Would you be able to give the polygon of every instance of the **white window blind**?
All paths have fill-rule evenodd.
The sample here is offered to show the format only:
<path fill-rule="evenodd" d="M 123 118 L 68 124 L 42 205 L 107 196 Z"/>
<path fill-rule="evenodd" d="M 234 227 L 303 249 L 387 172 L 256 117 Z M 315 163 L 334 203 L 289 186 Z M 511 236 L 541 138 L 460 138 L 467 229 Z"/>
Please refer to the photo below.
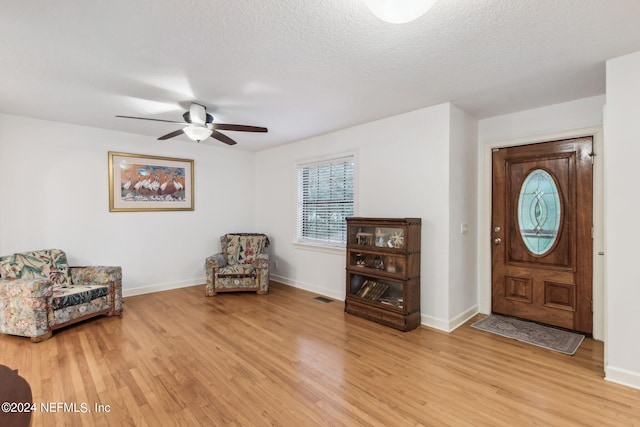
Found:
<path fill-rule="evenodd" d="M 346 242 L 346 222 L 345 218 L 354 215 L 354 155 L 317 162 L 298 165 L 298 199 L 297 232 L 299 241 L 323 244 L 334 246 L 343 246 Z"/>

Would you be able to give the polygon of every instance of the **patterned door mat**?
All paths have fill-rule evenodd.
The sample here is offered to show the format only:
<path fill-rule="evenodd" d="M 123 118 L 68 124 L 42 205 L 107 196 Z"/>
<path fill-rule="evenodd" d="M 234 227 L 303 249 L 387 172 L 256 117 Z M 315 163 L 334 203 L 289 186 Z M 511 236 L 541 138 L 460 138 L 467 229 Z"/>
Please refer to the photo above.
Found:
<path fill-rule="evenodd" d="M 542 325 L 535 323 L 495 314 L 492 314 L 470 326 L 488 332 L 562 353 L 573 356 L 584 339 L 584 335 Z"/>

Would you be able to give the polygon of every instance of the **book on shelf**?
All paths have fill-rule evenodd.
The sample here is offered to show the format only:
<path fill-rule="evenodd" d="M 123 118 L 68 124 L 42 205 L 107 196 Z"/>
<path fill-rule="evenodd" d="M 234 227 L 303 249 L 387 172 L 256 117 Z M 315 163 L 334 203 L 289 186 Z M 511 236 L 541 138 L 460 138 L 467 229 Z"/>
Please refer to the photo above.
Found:
<path fill-rule="evenodd" d="M 386 283 L 370 280 L 366 280 L 360 288 L 355 295 L 363 298 L 373 300 L 377 300 L 381 296 L 387 291 L 389 287 Z"/>
<path fill-rule="evenodd" d="M 391 305 L 399 308 L 403 308 L 403 297 L 401 296 L 381 296 L 378 301 L 382 304 Z"/>

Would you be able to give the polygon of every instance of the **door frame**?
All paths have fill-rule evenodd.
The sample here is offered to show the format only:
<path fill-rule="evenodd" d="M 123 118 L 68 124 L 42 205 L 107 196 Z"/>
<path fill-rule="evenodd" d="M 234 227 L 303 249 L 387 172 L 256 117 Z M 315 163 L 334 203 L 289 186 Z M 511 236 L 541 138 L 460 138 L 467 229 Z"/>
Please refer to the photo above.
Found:
<path fill-rule="evenodd" d="M 481 179 L 478 183 L 479 204 L 478 233 L 478 267 L 480 312 L 486 314 L 491 312 L 491 262 L 492 174 L 492 149 L 501 148 L 589 136 L 593 137 L 593 149 L 595 153 L 593 175 L 593 215 L 594 233 L 592 258 L 593 262 L 593 337 L 598 340 L 604 340 L 605 325 L 606 319 L 604 304 L 605 295 L 604 272 L 604 215 L 603 130 L 602 126 L 598 126 L 523 137 L 519 138 L 499 141 L 491 141 L 479 144 L 479 175 Z"/>

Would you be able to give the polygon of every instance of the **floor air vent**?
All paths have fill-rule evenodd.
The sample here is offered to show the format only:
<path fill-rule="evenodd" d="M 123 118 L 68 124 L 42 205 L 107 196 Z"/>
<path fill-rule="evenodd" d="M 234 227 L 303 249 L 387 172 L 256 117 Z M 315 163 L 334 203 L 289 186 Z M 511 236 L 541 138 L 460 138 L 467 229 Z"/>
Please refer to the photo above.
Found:
<path fill-rule="evenodd" d="M 333 301 L 332 299 L 327 298 L 320 296 L 316 297 L 314 299 L 325 303 L 329 303 Z"/>

